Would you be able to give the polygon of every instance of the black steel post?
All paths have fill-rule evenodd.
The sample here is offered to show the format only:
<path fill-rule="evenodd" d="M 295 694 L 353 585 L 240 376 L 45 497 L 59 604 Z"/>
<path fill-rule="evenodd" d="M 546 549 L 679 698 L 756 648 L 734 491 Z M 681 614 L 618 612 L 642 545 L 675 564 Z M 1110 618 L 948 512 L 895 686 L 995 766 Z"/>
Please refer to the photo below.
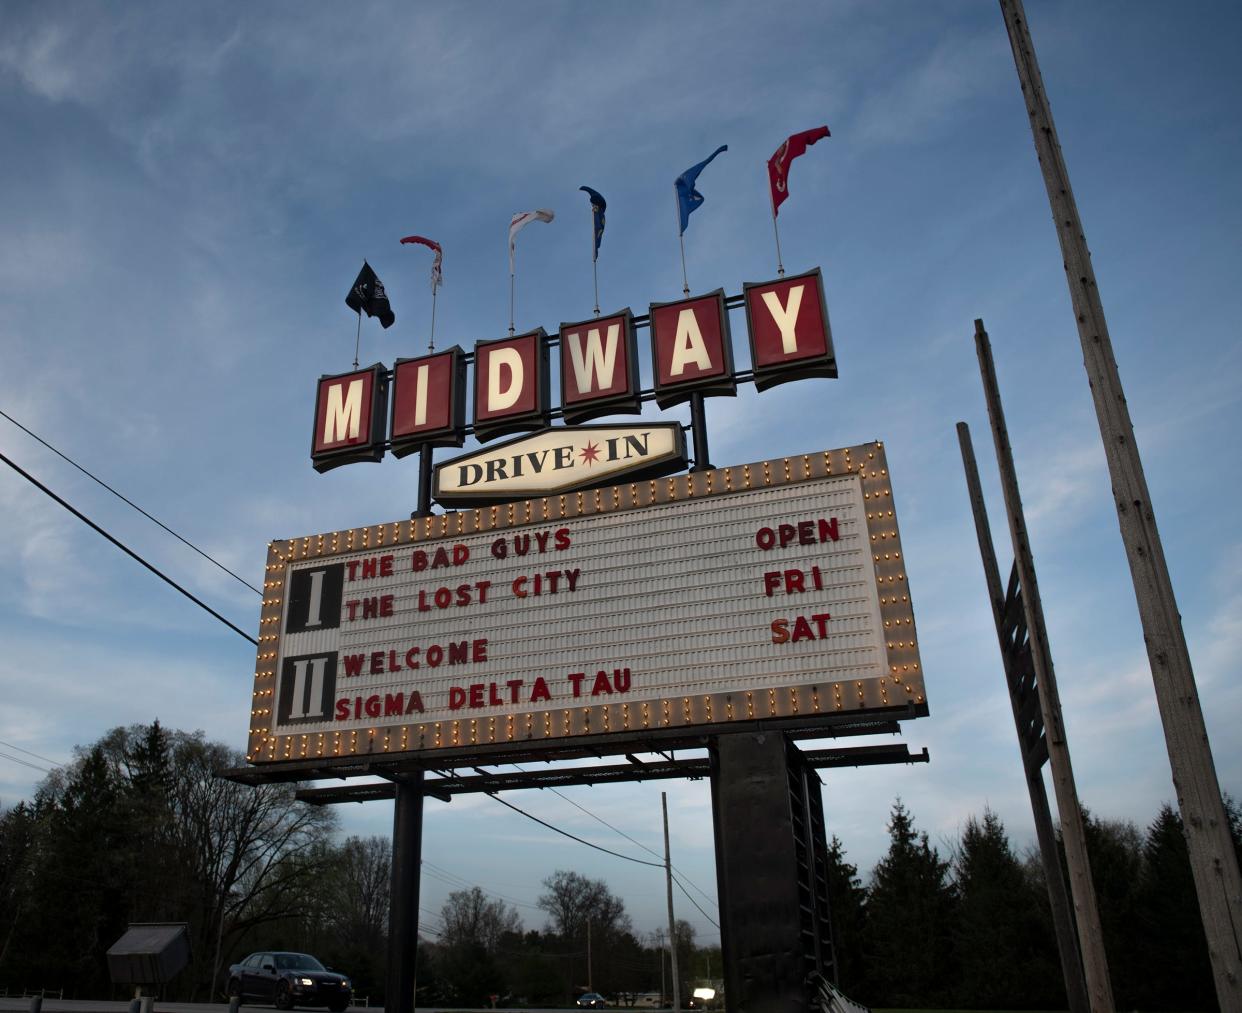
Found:
<path fill-rule="evenodd" d="M 703 393 L 691 393 L 690 402 L 691 425 L 693 439 L 694 461 L 693 471 L 703 471 L 712 469 L 709 458 L 705 413 L 705 399 Z"/>
<path fill-rule="evenodd" d="M 425 444 L 420 447 L 419 456 L 419 474 L 418 503 L 416 516 L 425 517 L 431 515 L 431 495 L 433 460 L 433 447 Z"/>
<path fill-rule="evenodd" d="M 726 1000 L 729 1013 L 803 1013 L 809 1009 L 806 952 L 789 786 L 786 737 L 781 734 L 748 732 L 717 735 L 709 748 L 712 756 L 712 792 Z"/>
<path fill-rule="evenodd" d="M 415 1013 L 415 999 L 418 913 L 421 858 L 421 839 L 423 808 L 423 771 L 402 775 L 395 782 L 394 818 L 392 848 L 392 864 L 385 1013 Z"/>

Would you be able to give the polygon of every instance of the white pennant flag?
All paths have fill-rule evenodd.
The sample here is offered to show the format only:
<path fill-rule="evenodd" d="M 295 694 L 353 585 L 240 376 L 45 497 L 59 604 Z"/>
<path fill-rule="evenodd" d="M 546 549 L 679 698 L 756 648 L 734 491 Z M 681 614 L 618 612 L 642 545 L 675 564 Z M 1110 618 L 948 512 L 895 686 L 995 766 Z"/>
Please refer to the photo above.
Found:
<path fill-rule="evenodd" d="M 546 209 L 537 210 L 518 213 L 513 216 L 509 229 L 509 251 L 510 271 L 511 275 L 515 273 L 515 241 L 517 233 L 530 222 L 537 221 L 548 223 L 554 220 L 554 211 Z"/>

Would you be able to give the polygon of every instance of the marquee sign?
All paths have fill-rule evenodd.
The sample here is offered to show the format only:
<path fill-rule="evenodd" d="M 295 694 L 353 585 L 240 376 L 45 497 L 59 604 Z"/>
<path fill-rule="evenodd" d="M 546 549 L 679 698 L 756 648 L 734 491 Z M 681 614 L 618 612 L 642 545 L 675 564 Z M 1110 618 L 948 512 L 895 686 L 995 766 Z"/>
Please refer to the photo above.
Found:
<path fill-rule="evenodd" d="M 248 752 L 251 763 L 336 756 L 429 755 L 448 749 L 550 746 L 586 738 L 600 753 L 628 748 L 644 730 L 734 728 L 791 717 L 811 723 L 874 714 L 926 715 L 924 682 L 883 445 L 877 443 L 835 450 L 275 542 L 269 548 Z"/>
<path fill-rule="evenodd" d="M 533 495 L 555 495 L 603 484 L 607 479 L 655 477 L 684 469 L 687 465 L 684 433 L 679 423 L 655 423 L 644 425 L 554 427 L 436 465 L 434 496 L 440 504 L 475 505 L 498 502 Z"/>
<path fill-rule="evenodd" d="M 759 390 L 804 377 L 838 376 L 820 270 L 799 275 L 745 285 L 743 293 L 754 380 Z M 652 386 L 657 404 L 664 409 L 695 396 L 733 396 L 737 385 L 726 296 L 721 290 L 668 303 L 651 303 L 647 320 L 650 333 Z M 571 425 L 607 415 L 640 414 L 642 389 L 634 316 L 626 309 L 608 316 L 560 326 L 558 368 L 562 415 Z M 480 442 L 548 426 L 551 409 L 549 336 L 540 328 L 521 335 L 475 342 L 471 404 L 474 435 Z M 456 348 L 397 362 L 392 374 L 391 450 L 399 458 L 423 446 L 463 446 L 468 378 L 464 352 Z M 368 370 L 320 378 L 311 457 L 320 472 L 354 461 L 379 461 L 385 452 L 384 422 L 388 397 L 387 376 L 381 365 Z M 354 419 L 377 420 L 362 432 L 355 432 Z"/>

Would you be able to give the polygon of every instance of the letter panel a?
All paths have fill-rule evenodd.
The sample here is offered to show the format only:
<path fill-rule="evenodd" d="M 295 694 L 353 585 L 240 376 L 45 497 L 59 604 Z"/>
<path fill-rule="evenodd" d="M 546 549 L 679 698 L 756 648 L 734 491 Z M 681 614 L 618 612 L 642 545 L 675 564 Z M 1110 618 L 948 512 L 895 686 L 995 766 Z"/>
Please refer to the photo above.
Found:
<path fill-rule="evenodd" d="M 650 309 L 650 322 L 654 385 L 658 407 L 664 408 L 688 400 L 694 392 L 712 396 L 734 396 L 736 392 L 730 331 L 724 291 L 719 289 L 712 293 L 670 303 L 652 303 Z"/>

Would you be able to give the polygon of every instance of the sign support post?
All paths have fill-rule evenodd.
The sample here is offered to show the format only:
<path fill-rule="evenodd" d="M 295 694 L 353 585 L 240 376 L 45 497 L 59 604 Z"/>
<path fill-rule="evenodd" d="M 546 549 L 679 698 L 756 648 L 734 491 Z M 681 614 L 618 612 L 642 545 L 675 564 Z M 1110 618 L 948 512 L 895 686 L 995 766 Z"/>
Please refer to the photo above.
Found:
<path fill-rule="evenodd" d="M 1062 715 L 1058 691 L 1021 499 L 988 337 L 981 320 L 975 320 L 976 345 L 1015 557 L 1015 567 L 1022 589 L 1022 603 L 1030 645 L 1030 652 L 1038 684 L 1046 745 L 1063 836 L 1090 1004 L 1093 1013 L 1110 1013 L 1115 1008 L 1094 887 L 1087 853 L 1084 827 Z"/>
<path fill-rule="evenodd" d="M 1242 1007 L 1242 881 L 1219 786 L 1184 633 L 1088 249 L 1039 68 L 1021 0 L 1000 0 L 1057 233 L 1104 447 L 1122 536 L 1130 567 L 1193 874 L 1221 1009 Z"/>
<path fill-rule="evenodd" d="M 965 422 L 959 422 L 957 429 L 987 587 L 1001 650 L 1001 655 L 1014 716 L 1046 883 L 1069 1007 L 1072 1013 L 1087 1013 L 1090 1007 L 1073 915 L 1060 860 L 1042 769 L 1048 755 L 1038 698 L 1039 690 L 1031 660 L 1016 568 L 1011 576 L 1009 596 L 1003 592 L 969 429 Z"/>
<path fill-rule="evenodd" d="M 421 864 L 421 845 L 423 814 L 423 770 L 394 776 L 395 787 L 391 885 L 385 1010 L 389 1013 L 415 1013 L 415 1002 L 418 912 Z"/>

